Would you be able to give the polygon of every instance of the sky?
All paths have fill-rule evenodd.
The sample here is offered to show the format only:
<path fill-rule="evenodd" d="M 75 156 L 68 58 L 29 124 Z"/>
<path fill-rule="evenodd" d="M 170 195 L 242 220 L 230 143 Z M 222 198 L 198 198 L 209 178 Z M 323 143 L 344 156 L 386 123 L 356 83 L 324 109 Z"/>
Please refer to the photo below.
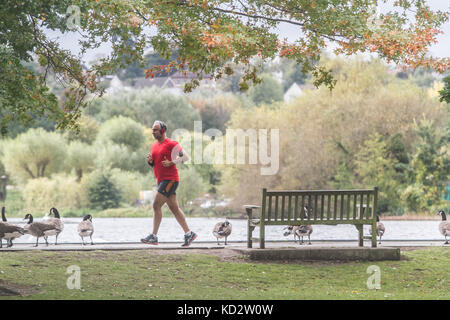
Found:
<path fill-rule="evenodd" d="M 450 22 L 446 22 L 442 28 L 443 34 L 437 36 L 438 43 L 434 45 L 430 48 L 430 51 L 433 56 L 442 58 L 450 56 Z M 46 33 L 50 38 L 59 42 L 62 47 L 69 50 L 74 54 L 78 54 L 80 50 L 78 43 L 80 37 L 79 33 L 73 32 L 63 34 L 49 30 Z M 296 40 L 298 36 L 298 28 L 292 25 L 286 24 L 282 24 L 277 31 L 281 39 L 287 38 L 289 42 Z M 84 56 L 83 59 L 86 63 L 90 62 L 106 55 L 112 50 L 108 44 L 105 44 L 96 49 L 88 51 Z M 439 10 L 444 11 L 450 9 L 450 0 L 428 0 L 427 2 L 433 10 Z M 383 11 L 388 10 L 389 6 L 382 3 L 381 2 L 379 10 Z"/>

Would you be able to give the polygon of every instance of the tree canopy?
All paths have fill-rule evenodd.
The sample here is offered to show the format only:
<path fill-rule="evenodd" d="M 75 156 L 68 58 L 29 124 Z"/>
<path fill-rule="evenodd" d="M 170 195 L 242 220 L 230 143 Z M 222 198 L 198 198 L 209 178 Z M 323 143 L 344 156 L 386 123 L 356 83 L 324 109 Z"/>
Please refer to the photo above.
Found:
<path fill-rule="evenodd" d="M 144 71 L 148 78 L 175 69 L 193 72 L 200 79 L 206 75 L 215 79 L 234 73 L 231 64 L 241 64 L 245 66 L 239 86 L 241 90 L 247 89 L 250 83 L 259 83 L 259 66 L 253 58 L 269 59 L 279 56 L 294 60 L 301 65 L 304 73 L 311 72 L 315 78 L 314 85 L 326 84 L 331 89 L 335 83 L 331 71 L 317 64 L 323 50 L 332 45 L 335 54 L 350 55 L 360 52 L 373 52 L 386 60 L 409 67 L 426 66 L 442 73 L 448 69 L 449 58 L 436 59 L 428 55 L 428 49 L 436 40 L 440 28 L 448 19 L 448 12 L 432 11 L 424 0 L 381 1 L 393 5 L 388 12 L 376 13 L 377 0 L 245 0 L 95 0 L 15 0 L 0 3 L 0 107 L 2 114 L 1 129 L 4 133 L 10 121 L 17 120 L 25 123 L 32 120 L 32 114 L 44 115 L 56 121 L 58 128 L 75 127 L 89 93 L 101 94 L 103 89 L 98 84 L 100 77 L 135 63 L 145 68 L 144 50 L 151 48 L 165 59 L 169 59 L 174 49 L 178 57 L 165 65 L 154 65 Z M 85 36 L 80 42 L 81 53 L 97 48 L 104 42 L 112 42 L 112 53 L 89 68 L 84 67 L 80 57 L 62 49 L 58 43 L 49 39 L 44 32 L 48 29 L 64 32 L 75 30 Z M 284 23 L 298 28 L 298 39 L 292 44 L 280 38 L 275 30 Z M 59 100 L 47 89 L 46 80 L 49 74 L 53 74 L 67 88 Z M 22 63 L 36 58 L 44 72 L 37 74 L 28 70 Z M 195 79 L 185 85 L 185 91 L 190 91 L 200 83 Z"/>

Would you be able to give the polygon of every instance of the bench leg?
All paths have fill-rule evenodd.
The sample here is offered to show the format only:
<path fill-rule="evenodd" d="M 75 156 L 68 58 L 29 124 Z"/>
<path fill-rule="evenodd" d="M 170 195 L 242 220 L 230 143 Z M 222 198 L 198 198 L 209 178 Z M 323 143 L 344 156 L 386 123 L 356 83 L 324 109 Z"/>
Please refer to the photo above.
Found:
<path fill-rule="evenodd" d="M 248 226 L 248 231 L 247 236 L 248 234 L 247 241 L 247 248 L 252 248 L 252 233 L 254 229 L 255 228 L 250 225 L 250 221 L 249 219 Z"/>
<path fill-rule="evenodd" d="M 358 230 L 359 238 L 359 246 L 362 247 L 364 246 L 363 231 L 363 226 L 364 225 L 360 224 L 356 226 Z"/>
<path fill-rule="evenodd" d="M 372 227 L 372 247 L 375 248 L 377 247 L 377 238 L 376 225 L 376 221 L 372 224 L 371 229 Z"/>
<path fill-rule="evenodd" d="M 246 212 L 248 216 L 248 220 L 247 237 L 247 248 L 252 248 L 252 233 L 254 229 L 255 228 L 251 226 L 252 214 L 252 209 L 250 208 L 246 208 Z"/>
<path fill-rule="evenodd" d="M 264 249 L 265 247 L 265 236 L 264 232 L 265 233 L 264 225 L 262 222 L 260 225 L 260 249 Z"/>

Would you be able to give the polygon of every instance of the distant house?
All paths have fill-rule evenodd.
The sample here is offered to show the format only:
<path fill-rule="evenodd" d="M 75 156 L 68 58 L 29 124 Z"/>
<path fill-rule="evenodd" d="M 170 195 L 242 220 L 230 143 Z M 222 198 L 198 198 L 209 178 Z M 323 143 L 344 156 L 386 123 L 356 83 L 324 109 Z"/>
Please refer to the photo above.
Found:
<path fill-rule="evenodd" d="M 119 92 L 124 91 L 129 91 L 133 88 L 126 86 L 124 86 L 121 80 L 115 75 L 113 76 L 105 77 L 105 79 L 110 80 L 111 80 L 110 83 L 109 87 L 105 89 L 105 93 L 111 95 L 113 95 Z"/>
<path fill-rule="evenodd" d="M 297 84 L 297 83 L 294 82 L 284 95 L 284 99 L 285 103 L 288 103 L 294 100 L 298 97 L 302 95 L 303 91 Z"/>
<path fill-rule="evenodd" d="M 197 79 L 197 77 L 194 73 L 188 72 L 179 71 L 167 77 L 144 78 L 146 77 L 134 78 L 132 81 L 133 87 L 137 89 L 148 88 L 155 86 L 159 88 L 170 92 L 174 94 L 181 95 L 184 91 L 184 84 L 194 79 Z M 200 80 L 200 87 L 205 87 L 214 90 L 216 89 L 216 84 L 214 80 L 209 79 L 209 75 L 204 75 L 204 79 Z"/>

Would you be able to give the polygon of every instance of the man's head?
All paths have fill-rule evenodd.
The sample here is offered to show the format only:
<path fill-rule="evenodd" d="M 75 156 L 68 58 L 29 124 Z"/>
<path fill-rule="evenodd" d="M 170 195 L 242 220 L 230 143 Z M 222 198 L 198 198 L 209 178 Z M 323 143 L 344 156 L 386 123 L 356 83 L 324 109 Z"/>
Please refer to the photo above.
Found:
<path fill-rule="evenodd" d="M 153 125 L 152 128 L 152 133 L 155 139 L 159 140 L 165 136 L 167 130 L 167 126 L 166 125 L 163 121 L 157 120 L 156 120 Z"/>

